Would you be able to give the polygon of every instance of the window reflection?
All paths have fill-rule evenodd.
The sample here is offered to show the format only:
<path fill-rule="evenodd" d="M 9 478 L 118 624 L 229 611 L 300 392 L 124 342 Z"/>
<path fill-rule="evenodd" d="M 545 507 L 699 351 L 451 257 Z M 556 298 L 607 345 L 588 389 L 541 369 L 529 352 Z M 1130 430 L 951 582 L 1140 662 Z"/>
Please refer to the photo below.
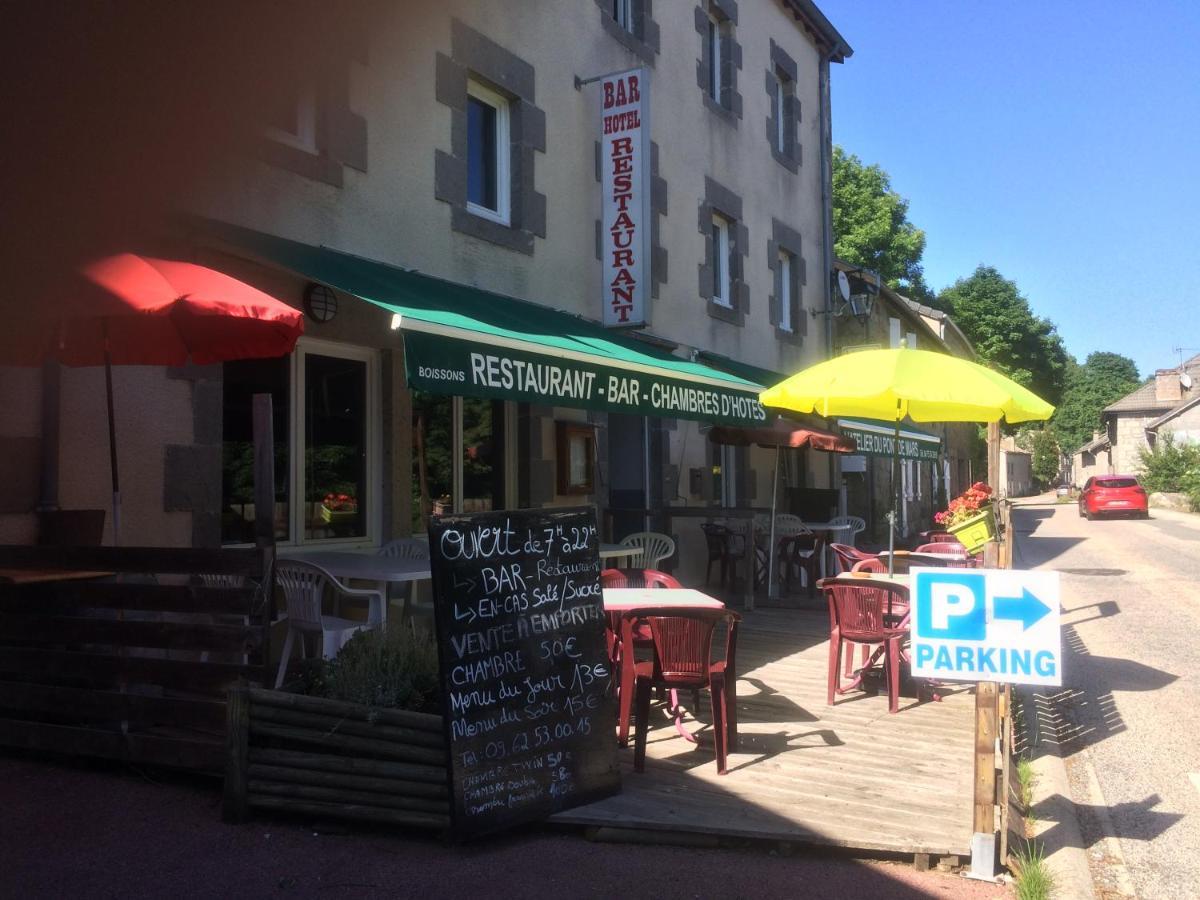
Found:
<path fill-rule="evenodd" d="M 362 361 L 308 353 L 304 358 L 305 374 L 304 538 L 309 539 L 363 537 L 367 536 L 367 484 L 366 433 L 367 364 Z"/>

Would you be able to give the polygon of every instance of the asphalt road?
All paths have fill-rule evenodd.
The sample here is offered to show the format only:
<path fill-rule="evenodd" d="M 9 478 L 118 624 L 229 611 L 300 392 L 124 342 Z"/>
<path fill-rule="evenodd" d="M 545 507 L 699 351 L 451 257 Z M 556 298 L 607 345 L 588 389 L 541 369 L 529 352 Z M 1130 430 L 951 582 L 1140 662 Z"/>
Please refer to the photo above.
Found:
<path fill-rule="evenodd" d="M 1152 520 L 1085 521 L 1074 505 L 1044 505 L 1015 509 L 1016 568 L 1048 568 L 1061 572 L 1063 599 L 1064 689 L 1039 698 L 1041 740 L 1058 746 L 1064 759 L 1098 897 L 1184 898 L 1200 896 L 1200 692 L 1196 670 L 1200 660 L 1200 516 L 1154 511 Z"/>

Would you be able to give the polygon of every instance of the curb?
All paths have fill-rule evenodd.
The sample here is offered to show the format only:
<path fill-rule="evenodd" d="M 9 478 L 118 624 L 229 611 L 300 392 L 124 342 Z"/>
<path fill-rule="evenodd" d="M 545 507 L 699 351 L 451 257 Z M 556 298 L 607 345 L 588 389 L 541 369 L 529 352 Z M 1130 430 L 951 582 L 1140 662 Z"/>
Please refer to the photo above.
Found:
<path fill-rule="evenodd" d="M 1037 819 L 1034 839 L 1043 845 L 1046 864 L 1054 878 L 1053 897 L 1057 900 L 1095 900 L 1092 877 L 1079 823 L 1071 796 L 1071 789 L 1064 761 L 1052 750 L 1043 747 L 1041 752 L 1031 760 L 1035 776 L 1032 810 Z"/>

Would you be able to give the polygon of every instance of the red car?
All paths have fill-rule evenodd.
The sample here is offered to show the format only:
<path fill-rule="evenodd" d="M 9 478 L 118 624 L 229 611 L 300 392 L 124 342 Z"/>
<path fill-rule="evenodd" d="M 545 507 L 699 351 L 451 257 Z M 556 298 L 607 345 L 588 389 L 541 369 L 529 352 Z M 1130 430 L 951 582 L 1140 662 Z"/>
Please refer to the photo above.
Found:
<path fill-rule="evenodd" d="M 1084 486 L 1079 499 L 1079 515 L 1090 520 L 1097 515 L 1112 513 L 1122 513 L 1131 514 L 1139 518 L 1149 518 L 1146 490 L 1139 483 L 1136 477 L 1127 475 L 1095 476 L 1088 479 Z"/>

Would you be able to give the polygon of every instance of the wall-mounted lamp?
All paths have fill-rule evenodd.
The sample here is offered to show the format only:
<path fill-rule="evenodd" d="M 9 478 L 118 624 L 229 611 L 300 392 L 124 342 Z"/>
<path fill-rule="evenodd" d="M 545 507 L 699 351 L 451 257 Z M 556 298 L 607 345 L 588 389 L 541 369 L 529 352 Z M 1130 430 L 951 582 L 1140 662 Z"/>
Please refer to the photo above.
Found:
<path fill-rule="evenodd" d="M 850 316 L 865 324 L 869 318 L 875 297 L 878 293 L 878 274 L 873 271 L 859 268 L 849 273 L 839 269 L 832 274 L 833 284 L 833 307 L 825 311 L 815 309 L 810 312 L 814 318 L 820 315 L 830 315 L 834 317 Z M 874 283 L 862 277 L 855 277 L 851 281 L 851 276 L 860 276 L 866 274 L 875 278 Z"/>

